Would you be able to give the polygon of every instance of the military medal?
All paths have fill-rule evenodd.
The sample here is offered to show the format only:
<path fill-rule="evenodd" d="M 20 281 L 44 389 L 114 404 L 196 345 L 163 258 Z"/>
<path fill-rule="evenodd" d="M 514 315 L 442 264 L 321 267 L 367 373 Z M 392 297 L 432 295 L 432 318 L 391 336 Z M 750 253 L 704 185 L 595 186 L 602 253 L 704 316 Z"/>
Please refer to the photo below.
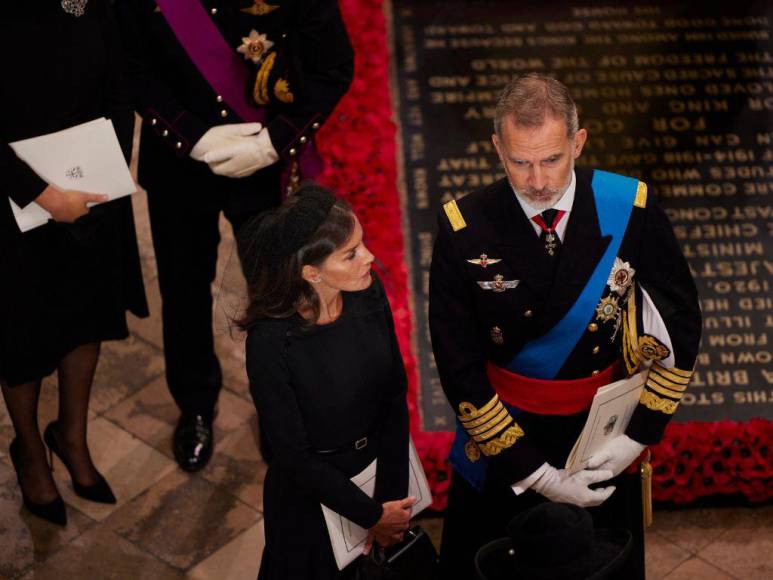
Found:
<path fill-rule="evenodd" d="M 269 40 L 265 34 L 260 34 L 254 29 L 249 32 L 249 37 L 242 37 L 242 45 L 237 48 L 237 52 L 243 54 L 245 59 L 250 60 L 254 63 L 257 64 L 274 44 L 273 42 Z"/>
<path fill-rule="evenodd" d="M 550 256 L 555 256 L 555 251 L 557 247 L 556 239 L 556 235 L 550 230 L 545 237 L 545 247 L 547 251 Z"/>
<path fill-rule="evenodd" d="M 492 342 L 497 345 L 503 345 L 504 341 L 502 330 L 497 326 L 496 326 L 491 329 L 490 334 Z"/>
<path fill-rule="evenodd" d="M 608 295 L 600 301 L 596 308 L 596 319 L 605 322 L 618 318 L 620 313 L 620 307 L 618 303 L 618 297 L 613 295 Z"/>
<path fill-rule="evenodd" d="M 254 0 L 254 4 L 247 8 L 243 8 L 239 11 L 255 16 L 262 16 L 267 14 L 279 8 L 279 6 L 272 5 L 266 4 L 264 0 Z"/>
<path fill-rule="evenodd" d="M 500 262 L 502 259 L 490 258 L 484 253 L 482 253 L 479 258 L 473 259 L 468 259 L 467 262 L 485 268 L 489 266 Z"/>
<path fill-rule="evenodd" d="M 623 296 L 628 288 L 631 284 L 634 278 L 635 270 L 631 267 L 629 262 L 623 262 L 618 256 L 616 258 L 607 282 L 611 291 Z"/>
<path fill-rule="evenodd" d="M 477 282 L 480 287 L 485 290 L 492 290 L 498 293 L 503 292 L 508 289 L 515 289 L 519 283 L 519 280 L 504 280 L 504 277 L 500 273 L 494 276 L 494 281 L 479 281 Z"/>
<path fill-rule="evenodd" d="M 548 209 L 541 213 L 530 218 L 541 228 L 543 236 L 541 236 L 545 243 L 545 248 L 549 256 L 554 257 L 559 246 L 559 241 L 556 232 L 556 227 L 566 212 L 563 210 Z"/>

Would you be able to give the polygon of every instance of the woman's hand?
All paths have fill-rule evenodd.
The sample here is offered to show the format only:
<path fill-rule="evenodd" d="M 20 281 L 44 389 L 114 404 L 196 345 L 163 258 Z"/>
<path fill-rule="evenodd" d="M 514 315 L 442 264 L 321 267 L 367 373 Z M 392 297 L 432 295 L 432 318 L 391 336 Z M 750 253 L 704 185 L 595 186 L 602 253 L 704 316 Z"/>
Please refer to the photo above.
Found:
<path fill-rule="evenodd" d="M 45 189 L 34 201 L 50 213 L 55 221 L 59 222 L 72 223 L 80 217 L 88 213 L 89 211 L 88 203 L 99 203 L 108 201 L 109 196 L 101 194 L 93 194 L 75 190 L 60 190 L 49 184 Z"/>
<path fill-rule="evenodd" d="M 416 499 L 413 495 L 400 500 L 391 501 L 383 503 L 383 512 L 381 517 L 377 523 L 370 529 L 363 550 L 363 554 L 369 554 L 375 539 L 382 547 L 387 547 L 402 541 L 404 532 L 409 529 L 409 524 L 412 512 L 412 507 Z"/>

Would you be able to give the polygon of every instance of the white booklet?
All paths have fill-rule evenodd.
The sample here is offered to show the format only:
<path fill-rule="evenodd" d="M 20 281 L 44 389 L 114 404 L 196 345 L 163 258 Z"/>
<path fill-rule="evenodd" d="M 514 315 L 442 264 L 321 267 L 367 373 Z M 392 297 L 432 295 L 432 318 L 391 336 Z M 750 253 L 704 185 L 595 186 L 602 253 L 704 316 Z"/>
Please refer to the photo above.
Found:
<path fill-rule="evenodd" d="M 337 566 L 340 570 L 353 561 L 361 554 L 367 535 L 367 531 L 325 506 L 321 505 L 331 542 Z M 413 517 L 431 504 L 432 500 L 428 483 L 419 458 L 413 443 L 409 440 L 409 483 L 407 496 L 415 497 L 416 501 L 412 509 Z M 351 478 L 352 482 L 365 492 L 368 496 L 373 497 L 375 487 L 377 464 L 377 460 L 373 460 L 363 471 Z"/>
<path fill-rule="evenodd" d="M 19 158 L 23 160 L 45 182 L 63 190 L 78 190 L 90 193 L 107 194 L 110 200 L 134 193 L 137 189 L 122 153 L 118 139 L 111 121 L 103 117 L 95 120 L 53 133 L 14 142 L 9 144 Z M 45 224 L 52 216 L 34 201 L 22 209 L 8 197 L 20 231 L 25 232 Z"/>
<path fill-rule="evenodd" d="M 649 371 L 647 369 L 628 378 L 614 382 L 599 388 L 595 396 L 585 425 L 566 462 L 566 468 L 570 473 L 574 473 L 585 468 L 591 457 L 607 443 L 619 435 L 624 434 L 633 413 L 640 400 L 641 393 Z"/>

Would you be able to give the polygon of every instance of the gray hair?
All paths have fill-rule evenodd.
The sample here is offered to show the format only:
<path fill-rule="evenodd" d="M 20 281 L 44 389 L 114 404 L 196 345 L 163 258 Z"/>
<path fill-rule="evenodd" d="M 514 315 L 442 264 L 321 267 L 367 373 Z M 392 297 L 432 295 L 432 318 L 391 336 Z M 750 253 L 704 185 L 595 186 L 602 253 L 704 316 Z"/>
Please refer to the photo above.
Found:
<path fill-rule="evenodd" d="M 530 73 L 512 79 L 503 90 L 497 103 L 494 121 L 494 128 L 497 135 L 501 138 L 502 121 L 508 116 L 512 116 L 517 126 L 535 128 L 543 125 L 548 115 L 556 119 L 566 120 L 567 134 L 572 139 L 579 127 L 577 109 L 567 87 L 556 79 L 537 73 Z"/>

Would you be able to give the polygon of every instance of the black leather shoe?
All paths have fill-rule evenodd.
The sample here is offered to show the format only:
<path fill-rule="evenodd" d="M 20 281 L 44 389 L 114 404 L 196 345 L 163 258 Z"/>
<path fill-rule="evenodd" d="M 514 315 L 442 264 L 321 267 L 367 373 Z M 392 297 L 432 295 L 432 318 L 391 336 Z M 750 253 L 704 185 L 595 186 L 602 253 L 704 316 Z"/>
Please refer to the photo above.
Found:
<path fill-rule="evenodd" d="M 176 461 L 183 470 L 190 472 L 198 471 L 205 467 L 212 455 L 213 447 L 213 435 L 212 418 L 204 415 L 187 415 L 183 414 L 180 419 L 174 433 L 173 442 L 173 450 Z"/>
<path fill-rule="evenodd" d="M 108 504 L 116 504 L 117 501 L 108 483 L 102 475 L 97 472 L 98 479 L 93 485 L 83 485 L 77 482 L 69 463 L 60 448 L 55 431 L 56 420 L 48 424 L 44 432 L 44 440 L 51 453 L 55 454 L 62 462 L 68 471 L 71 478 L 73 489 L 77 495 L 83 498 L 94 502 Z M 53 471 L 53 461 L 51 461 L 52 469 Z"/>
<path fill-rule="evenodd" d="M 23 460 L 19 451 L 17 438 L 10 443 L 9 452 L 12 462 L 22 494 L 23 504 L 29 512 L 38 517 L 61 526 L 66 526 L 67 522 L 67 517 L 65 505 L 60 495 L 47 504 L 36 503 L 29 500 L 21 483 L 21 471 Z"/>

